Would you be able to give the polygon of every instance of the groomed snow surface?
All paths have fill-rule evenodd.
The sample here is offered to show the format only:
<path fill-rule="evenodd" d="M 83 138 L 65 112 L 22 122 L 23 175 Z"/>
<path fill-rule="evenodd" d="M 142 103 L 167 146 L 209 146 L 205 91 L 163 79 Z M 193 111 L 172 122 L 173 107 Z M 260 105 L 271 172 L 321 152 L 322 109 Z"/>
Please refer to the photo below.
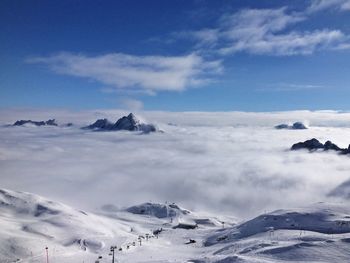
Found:
<path fill-rule="evenodd" d="M 234 219 L 200 215 L 184 209 L 175 204 L 146 203 L 123 209 L 117 209 L 113 207 L 105 207 L 97 214 L 87 213 L 33 194 L 0 189 L 0 196 L 0 245 L 0 262 L 46 262 L 46 248 L 48 248 L 49 262 L 94 262 L 100 257 L 99 262 L 111 262 L 110 246 L 116 246 L 115 255 L 117 262 L 280 262 L 284 261 L 299 262 L 348 262 L 350 255 L 350 209 L 347 205 L 319 203 L 301 209 L 279 210 L 261 215 L 251 220 L 235 224 Z"/>
<path fill-rule="evenodd" d="M 316 112 L 248 113 L 188 113 L 142 112 L 135 115 L 144 118 L 141 123 L 153 123 L 164 132 L 146 133 L 136 130 L 99 132 L 81 129 L 99 119 L 116 120 L 129 113 L 118 111 L 69 112 L 58 111 L 2 110 L 0 116 L 0 181 L 0 262 L 46 262 L 46 246 L 50 263 L 87 262 L 111 262 L 110 247 L 115 245 L 116 262 L 287 262 L 350 262 L 350 211 L 349 207 L 350 179 L 349 155 L 340 155 L 333 151 L 289 150 L 294 143 L 314 138 L 323 141 L 330 140 L 345 149 L 350 143 L 350 114 L 330 111 Z M 7 126 L 18 120 L 45 120 L 54 118 L 60 123 L 74 123 L 69 126 Z M 276 124 L 300 122 L 307 124 L 308 129 L 275 129 Z"/>

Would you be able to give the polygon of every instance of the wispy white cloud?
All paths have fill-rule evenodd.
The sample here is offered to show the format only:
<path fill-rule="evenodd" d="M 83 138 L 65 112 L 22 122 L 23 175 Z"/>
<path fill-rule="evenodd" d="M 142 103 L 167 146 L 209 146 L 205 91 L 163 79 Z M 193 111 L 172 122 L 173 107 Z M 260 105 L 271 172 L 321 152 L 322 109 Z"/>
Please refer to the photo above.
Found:
<path fill-rule="evenodd" d="M 327 29 L 308 32 L 296 32 L 298 31 L 284 32 L 289 26 L 305 20 L 305 16 L 299 13 L 294 13 L 288 14 L 286 8 L 280 8 L 278 9 L 249 9 L 243 10 L 231 16 L 225 17 L 224 22 L 225 27 L 222 32 L 225 45 L 219 50 L 223 54 L 233 53 L 241 51 L 254 54 L 266 54 L 282 56 L 289 55 L 304 55 L 311 54 L 318 49 L 323 49 L 338 44 L 344 40 L 345 36 L 340 30 L 329 30 Z"/>
<path fill-rule="evenodd" d="M 307 84 L 303 84 L 285 83 L 276 83 L 278 84 L 273 84 L 268 86 L 268 87 L 259 88 L 258 91 L 291 91 L 310 90 L 317 90 L 325 88 L 325 86 L 321 85 Z"/>
<path fill-rule="evenodd" d="M 46 64 L 55 72 L 62 74 L 92 79 L 114 88 L 121 89 L 133 89 L 144 90 L 150 92 L 165 91 L 181 91 L 193 86 L 204 85 L 208 81 L 208 77 L 218 73 L 222 71 L 221 61 L 217 60 L 213 61 L 206 61 L 200 56 L 193 53 L 188 55 L 175 57 L 159 56 L 136 56 L 119 53 L 108 54 L 99 56 L 89 56 L 63 52 L 58 54 L 45 57 L 34 57 L 27 59 L 27 63 L 35 63 Z"/>
<path fill-rule="evenodd" d="M 338 45 L 333 48 L 335 50 L 346 50 L 350 49 L 350 43 L 342 43 Z"/>
<path fill-rule="evenodd" d="M 219 29 L 205 28 L 195 31 L 183 31 L 175 32 L 171 33 L 171 37 L 175 39 L 188 39 L 192 40 L 196 42 L 196 46 L 197 48 L 202 47 L 212 47 L 216 45 L 219 39 Z"/>
<path fill-rule="evenodd" d="M 250 36 L 252 38 L 261 38 L 265 35 L 278 32 L 285 29 L 289 25 L 295 24 L 306 19 L 302 14 L 295 13 L 291 14 L 287 14 L 287 8 L 283 7 L 284 8 L 272 9 L 245 9 L 233 14 L 225 14 L 221 19 L 221 25 L 223 28 L 223 32 L 224 36 L 230 39 L 236 39 L 242 37 Z"/>
<path fill-rule="evenodd" d="M 342 11 L 349 11 L 350 9 L 350 0 L 313 0 L 311 4 L 306 11 L 310 13 L 318 12 L 321 11 L 332 8 L 332 9 L 336 9 Z"/>
<path fill-rule="evenodd" d="M 229 46 L 219 50 L 223 54 L 233 53 L 241 51 L 253 54 L 266 54 L 279 56 L 302 55 L 308 55 L 313 53 L 317 50 L 330 48 L 332 45 L 340 43 L 345 37 L 341 31 L 335 30 L 321 30 L 323 31 L 305 32 L 301 33 L 293 32 L 287 34 L 275 35 L 271 34 L 263 36 L 263 38 L 251 39 L 250 37 L 238 39 Z"/>
<path fill-rule="evenodd" d="M 202 48 L 204 54 L 209 50 L 226 56 L 240 52 L 245 52 L 251 54 L 280 56 L 303 55 L 309 55 L 320 50 L 332 50 L 347 49 L 350 42 L 348 35 L 338 29 L 331 29 L 325 28 L 308 31 L 297 30 L 293 29 L 295 25 L 306 21 L 310 18 L 310 14 L 317 12 L 329 7 L 344 10 L 350 6 L 350 0 L 331 0 L 327 1 L 319 0 L 311 3 L 311 5 L 304 10 L 299 12 L 293 11 L 286 7 L 271 9 L 244 9 L 234 13 L 223 14 L 219 20 L 217 26 L 212 28 L 206 28 L 196 31 L 188 31 L 175 34 L 174 36 L 191 39 L 197 41 L 196 48 Z"/>

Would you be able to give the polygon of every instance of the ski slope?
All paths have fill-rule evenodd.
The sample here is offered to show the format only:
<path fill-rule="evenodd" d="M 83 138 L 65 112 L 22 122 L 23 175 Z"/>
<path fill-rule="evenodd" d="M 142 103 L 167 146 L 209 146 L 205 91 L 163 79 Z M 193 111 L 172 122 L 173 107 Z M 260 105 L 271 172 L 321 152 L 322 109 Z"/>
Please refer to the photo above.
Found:
<path fill-rule="evenodd" d="M 45 262 L 47 246 L 50 262 L 93 262 L 100 257 L 99 262 L 110 262 L 110 246 L 117 246 L 115 254 L 117 262 L 308 262 L 347 262 L 350 255 L 350 208 L 343 204 L 318 203 L 299 209 L 280 210 L 260 215 L 250 220 L 237 223 L 234 217 L 229 217 L 198 214 L 182 208 L 175 204 L 145 203 L 122 209 L 107 206 L 95 213 L 88 213 L 33 194 L 0 189 L 0 262 Z"/>

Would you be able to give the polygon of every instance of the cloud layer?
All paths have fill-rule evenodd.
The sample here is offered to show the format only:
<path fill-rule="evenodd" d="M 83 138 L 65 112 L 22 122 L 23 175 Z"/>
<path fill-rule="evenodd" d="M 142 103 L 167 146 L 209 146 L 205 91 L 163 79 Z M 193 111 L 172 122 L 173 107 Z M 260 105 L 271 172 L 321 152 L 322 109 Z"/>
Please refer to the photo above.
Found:
<path fill-rule="evenodd" d="M 75 206 L 92 210 L 105 204 L 112 204 L 122 206 L 148 201 L 174 201 L 190 209 L 213 211 L 247 217 L 268 210 L 285 207 L 294 207 L 318 201 L 332 200 L 328 193 L 349 178 L 350 167 L 348 157 L 330 153 L 309 153 L 305 151 L 288 151 L 293 143 L 315 137 L 323 142 L 329 139 L 342 147 L 347 147 L 350 131 L 349 114 L 332 112 L 308 112 L 265 113 L 187 113 L 145 112 L 140 116 L 156 123 L 166 132 L 144 136 L 126 132 L 111 132 L 103 133 L 82 131 L 77 126 L 68 128 L 52 127 L 1 127 L 0 132 L 0 158 L 2 187 L 17 190 L 23 190 L 43 195 Z M 114 120 L 126 113 L 118 111 L 69 113 L 57 111 L 32 112 L 26 111 L 3 111 L 1 123 L 9 123 L 20 117 L 34 119 L 54 117 L 61 123 L 71 121 L 84 126 L 97 118 L 104 117 Z M 311 128 L 303 131 L 275 130 L 273 125 L 298 120 L 309 121 Z"/>

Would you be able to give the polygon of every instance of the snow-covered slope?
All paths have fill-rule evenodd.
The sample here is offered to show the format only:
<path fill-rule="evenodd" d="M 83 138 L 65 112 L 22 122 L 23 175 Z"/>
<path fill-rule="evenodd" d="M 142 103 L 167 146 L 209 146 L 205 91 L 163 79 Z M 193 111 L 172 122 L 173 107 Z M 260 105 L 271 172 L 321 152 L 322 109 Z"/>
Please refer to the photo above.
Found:
<path fill-rule="evenodd" d="M 121 242 L 129 239 L 134 238 L 135 234 L 130 233 L 130 226 L 118 222 L 105 217 L 99 216 L 74 209 L 66 205 L 48 200 L 42 197 L 27 193 L 17 192 L 1 189 L 0 194 L 0 262 L 12 262 L 17 258 L 35 262 L 43 257 L 44 249 L 47 245 L 54 257 L 64 257 L 70 254 L 77 254 L 81 251 L 87 252 L 87 258 L 91 258 L 90 253 L 96 253 L 102 250 L 113 240 Z M 66 262 L 73 262 L 69 260 Z"/>
<path fill-rule="evenodd" d="M 214 217 L 206 217 L 181 208 L 174 204 L 165 204 L 147 203 L 124 209 L 115 209 L 107 206 L 96 214 L 81 211 L 57 202 L 51 201 L 33 194 L 0 189 L 0 262 L 41 262 L 45 259 L 46 247 L 48 247 L 50 262 L 92 262 L 101 255 L 100 262 L 109 262 L 109 247 L 117 245 L 119 258 L 123 258 L 123 262 L 141 262 L 144 257 L 166 259 L 173 260 L 178 252 L 184 255 L 184 259 L 190 258 L 194 255 L 190 244 L 185 244 L 193 238 L 203 237 L 213 230 L 221 227 L 221 221 Z M 195 225 L 196 234 L 184 227 L 178 227 L 182 225 Z M 159 247 L 168 252 L 165 254 L 159 254 Z M 163 213 L 164 208 L 169 210 L 168 214 Z"/>
<path fill-rule="evenodd" d="M 350 208 L 345 205 L 320 203 L 299 209 L 279 210 L 261 215 L 251 220 L 236 224 L 231 219 L 218 216 L 206 216 L 186 210 L 175 204 L 144 203 L 123 209 L 118 209 L 112 206 L 106 206 L 96 214 L 80 211 L 60 203 L 51 201 L 37 195 L 0 189 L 0 262 L 45 262 L 46 246 L 51 263 L 86 262 L 110 262 L 110 246 L 117 246 L 115 255 L 118 262 L 183 262 L 206 263 L 244 262 L 348 262 L 350 255 Z M 187 225 L 195 224 L 195 228 L 178 227 L 180 224 Z"/>
<path fill-rule="evenodd" d="M 279 210 L 269 213 L 263 214 L 251 220 L 244 222 L 233 227 L 218 231 L 205 240 L 204 245 L 217 248 L 213 255 L 222 260 L 217 262 L 311 262 L 347 262 L 350 257 L 350 208 L 342 204 L 333 204 L 319 203 L 311 206 L 299 209 L 287 210 Z"/>

